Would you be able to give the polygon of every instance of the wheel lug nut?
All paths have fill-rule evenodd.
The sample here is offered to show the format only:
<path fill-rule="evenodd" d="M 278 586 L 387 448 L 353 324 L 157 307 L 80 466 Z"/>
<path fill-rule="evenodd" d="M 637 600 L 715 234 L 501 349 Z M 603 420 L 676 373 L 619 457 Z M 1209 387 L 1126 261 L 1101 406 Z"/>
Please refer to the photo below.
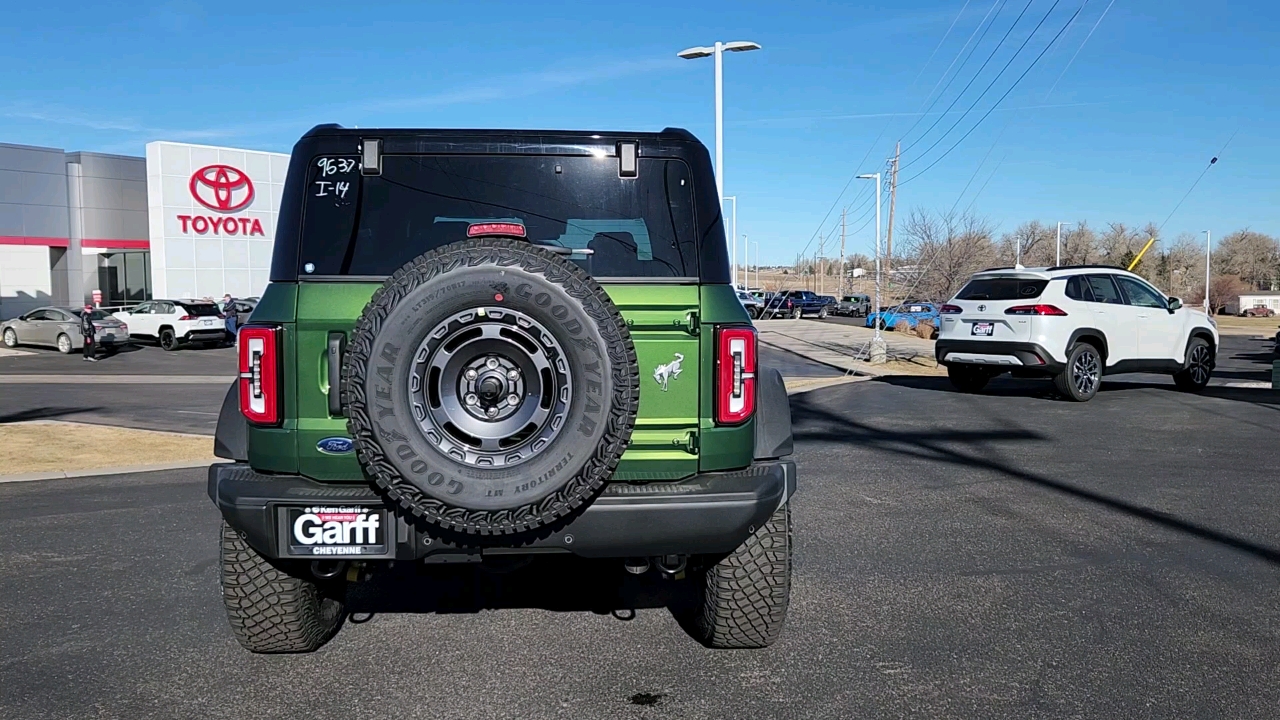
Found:
<path fill-rule="evenodd" d="M 516 381 L 519 379 L 520 375 L 519 371 L 515 370 L 510 370 L 507 374 L 507 378 L 512 381 Z"/>
<path fill-rule="evenodd" d="M 507 397 L 508 404 L 513 406 L 518 404 L 519 400 L 519 396 L 512 394 Z"/>
<path fill-rule="evenodd" d="M 467 369 L 464 374 L 467 380 L 475 380 L 478 374 L 474 369 Z"/>
<path fill-rule="evenodd" d="M 465 398 L 465 402 L 469 405 L 476 405 L 478 402 L 478 397 L 474 394 L 467 394 Z"/>
<path fill-rule="evenodd" d="M 495 369 L 498 367 L 499 363 L 497 359 L 492 357 L 486 360 L 486 366 L 490 369 Z"/>
<path fill-rule="evenodd" d="M 498 408 L 491 407 L 487 409 L 486 413 L 488 417 L 495 417 L 498 413 Z"/>

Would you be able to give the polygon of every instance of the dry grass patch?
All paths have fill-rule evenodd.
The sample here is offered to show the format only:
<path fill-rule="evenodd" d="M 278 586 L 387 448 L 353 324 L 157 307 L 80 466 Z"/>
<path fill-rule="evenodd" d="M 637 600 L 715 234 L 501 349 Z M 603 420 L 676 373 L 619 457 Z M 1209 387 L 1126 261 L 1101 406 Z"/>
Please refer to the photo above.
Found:
<path fill-rule="evenodd" d="M 56 421 L 35 421 L 0 425 L 0 476 L 59 471 L 72 471 L 199 461 L 213 462 L 213 437 Z"/>

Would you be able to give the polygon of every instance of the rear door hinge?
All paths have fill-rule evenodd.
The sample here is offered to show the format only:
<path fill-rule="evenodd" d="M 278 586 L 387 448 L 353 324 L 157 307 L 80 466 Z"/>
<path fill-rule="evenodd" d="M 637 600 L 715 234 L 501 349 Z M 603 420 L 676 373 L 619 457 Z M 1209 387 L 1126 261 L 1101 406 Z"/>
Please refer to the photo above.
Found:
<path fill-rule="evenodd" d="M 685 433 L 683 444 L 677 438 L 672 441 L 673 445 L 683 445 L 683 449 L 688 453 L 692 455 L 697 455 L 699 450 L 699 433 L 693 429 Z"/>
<path fill-rule="evenodd" d="M 685 318 L 686 324 L 686 331 L 691 335 L 698 336 L 700 327 L 698 311 L 694 310 L 687 313 Z"/>

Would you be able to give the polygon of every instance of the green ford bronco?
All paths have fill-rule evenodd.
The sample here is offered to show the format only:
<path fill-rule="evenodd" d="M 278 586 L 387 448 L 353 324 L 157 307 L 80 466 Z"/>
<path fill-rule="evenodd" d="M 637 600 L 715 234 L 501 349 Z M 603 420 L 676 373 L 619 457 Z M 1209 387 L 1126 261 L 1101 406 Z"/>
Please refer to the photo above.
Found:
<path fill-rule="evenodd" d="M 208 492 L 225 520 L 221 536 L 221 584 L 232 631 L 253 652 L 309 652 L 325 644 L 343 624 L 348 588 L 373 574 L 414 569 L 429 576 L 433 564 L 502 562 L 514 555 L 562 554 L 601 561 L 621 574 L 681 584 L 690 600 L 670 606 L 681 627 L 708 648 L 766 647 L 779 636 L 789 599 L 791 560 L 789 500 L 796 488 L 789 406 L 780 373 L 757 365 L 756 333 L 730 285 L 721 214 L 707 149 L 685 130 L 650 133 L 348 129 L 328 124 L 309 131 L 294 147 L 280 207 L 269 286 L 239 338 L 239 376 L 220 413 L 214 451 L 229 462 L 210 466 Z"/>

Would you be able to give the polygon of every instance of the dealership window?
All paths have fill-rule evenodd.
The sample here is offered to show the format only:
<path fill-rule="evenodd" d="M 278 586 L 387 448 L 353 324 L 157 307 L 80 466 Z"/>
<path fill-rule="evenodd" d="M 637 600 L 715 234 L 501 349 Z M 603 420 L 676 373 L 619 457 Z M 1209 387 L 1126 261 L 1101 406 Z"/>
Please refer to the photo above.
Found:
<path fill-rule="evenodd" d="M 111 306 L 132 304 L 151 299 L 150 255 L 149 251 L 124 251 L 98 255 L 98 289 L 102 291 L 104 305 Z"/>

